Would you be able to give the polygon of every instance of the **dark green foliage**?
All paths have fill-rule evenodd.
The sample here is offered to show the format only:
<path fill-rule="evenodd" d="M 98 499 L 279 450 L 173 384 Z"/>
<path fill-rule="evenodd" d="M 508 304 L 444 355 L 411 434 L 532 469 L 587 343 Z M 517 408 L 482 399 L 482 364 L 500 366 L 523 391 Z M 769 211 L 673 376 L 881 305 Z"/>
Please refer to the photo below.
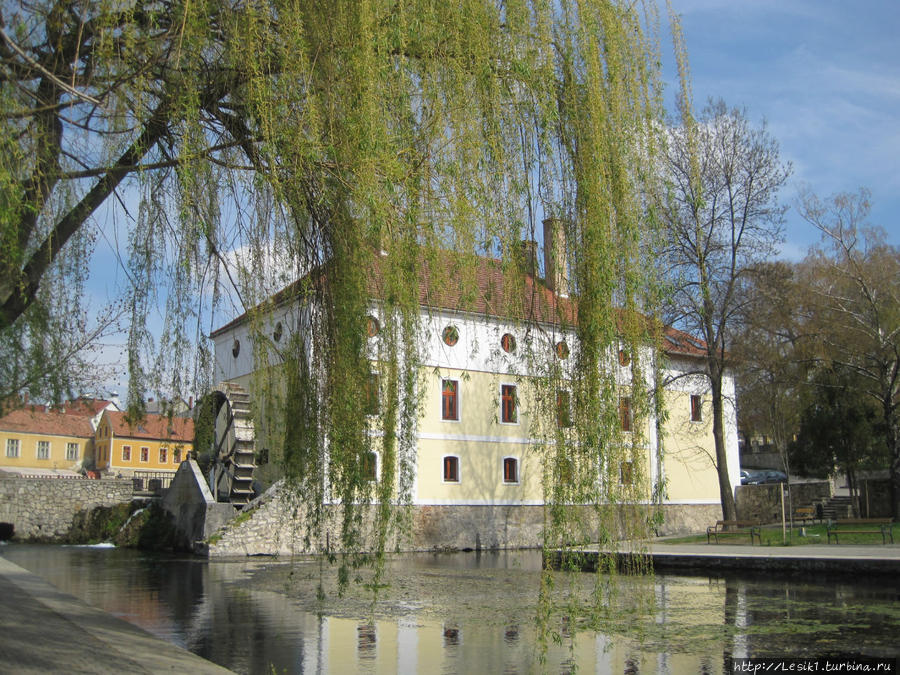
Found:
<path fill-rule="evenodd" d="M 796 438 L 789 446 L 791 465 L 794 471 L 800 475 L 823 478 L 839 472 L 848 474 L 852 479 L 862 469 L 883 468 L 887 463 L 888 453 L 881 430 L 878 410 L 847 371 L 838 367 L 823 368 L 815 375 L 808 402 L 801 415 L 799 431 Z"/>

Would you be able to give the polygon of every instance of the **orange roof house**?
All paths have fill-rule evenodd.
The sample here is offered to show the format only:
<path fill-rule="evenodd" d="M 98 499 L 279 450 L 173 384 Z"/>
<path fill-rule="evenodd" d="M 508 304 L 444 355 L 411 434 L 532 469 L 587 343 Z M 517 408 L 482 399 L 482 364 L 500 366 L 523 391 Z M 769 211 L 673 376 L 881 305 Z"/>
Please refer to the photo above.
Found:
<path fill-rule="evenodd" d="M 175 472 L 193 447 L 194 429 L 193 419 L 187 418 L 169 417 L 148 413 L 143 420 L 133 424 L 128 421 L 124 412 L 105 410 L 98 425 L 94 442 L 95 469 L 116 473 L 132 474 L 137 471 L 156 471 Z"/>
<path fill-rule="evenodd" d="M 0 467 L 19 471 L 31 469 L 63 471 L 79 471 L 86 456 L 91 454 L 94 431 L 89 417 L 65 413 L 60 410 L 30 405 L 12 411 L 0 418 Z"/>

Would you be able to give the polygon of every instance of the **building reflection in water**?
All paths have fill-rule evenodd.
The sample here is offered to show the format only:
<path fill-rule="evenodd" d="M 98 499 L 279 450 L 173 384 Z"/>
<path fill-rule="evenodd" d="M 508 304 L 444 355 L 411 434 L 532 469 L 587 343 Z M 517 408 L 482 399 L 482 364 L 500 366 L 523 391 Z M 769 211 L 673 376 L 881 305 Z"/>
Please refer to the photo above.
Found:
<path fill-rule="evenodd" d="M 424 557 L 404 579 L 423 600 L 416 602 L 395 602 L 392 609 L 372 616 L 318 612 L 295 595 L 296 587 L 257 583 L 261 570 L 284 570 L 284 563 L 254 560 L 225 562 L 147 555 L 132 551 L 9 545 L 3 555 L 72 594 L 239 673 L 454 672 L 534 673 L 539 652 L 532 610 L 512 607 L 508 615 L 488 612 L 488 589 L 502 583 L 497 593 L 506 593 L 510 583 L 531 584 L 538 572 L 508 557 Z M 785 645 L 773 631 L 752 632 L 754 627 L 810 620 L 831 621 L 842 629 L 848 623 L 848 611 L 863 603 L 885 623 L 884 645 L 891 645 L 890 635 L 898 628 L 893 606 L 897 591 L 839 582 L 811 586 L 791 579 L 659 575 L 642 585 L 653 593 L 652 612 L 633 629 L 610 635 L 579 629 L 564 615 L 555 622 L 559 643 L 551 641 L 542 670 L 557 672 L 579 671 L 605 673 L 723 673 L 727 658 L 769 654 Z M 425 590 L 439 577 L 461 585 L 458 594 L 426 595 Z M 862 640 L 850 634 L 848 644 L 833 647 L 846 649 Z M 316 583 L 303 575 L 289 584 Z M 870 630 L 865 644 L 875 644 Z"/>

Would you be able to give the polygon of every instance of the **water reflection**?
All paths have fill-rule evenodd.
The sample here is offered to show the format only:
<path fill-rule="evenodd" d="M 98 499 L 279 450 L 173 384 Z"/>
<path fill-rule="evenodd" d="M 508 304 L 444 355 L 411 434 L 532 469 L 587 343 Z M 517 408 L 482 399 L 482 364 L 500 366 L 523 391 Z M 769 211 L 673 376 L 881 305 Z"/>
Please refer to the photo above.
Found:
<path fill-rule="evenodd" d="M 543 666 L 538 664 L 539 642 L 534 622 L 541 556 L 521 553 L 404 556 L 391 565 L 390 584 L 374 607 L 366 590 L 356 585 L 338 600 L 334 571 L 314 560 L 289 563 L 270 560 L 211 561 L 119 550 L 13 545 L 3 548 L 2 554 L 66 591 L 221 665 L 241 673 L 446 672 L 572 672 L 576 663 L 580 672 L 655 673 L 723 673 L 728 656 L 790 655 L 795 656 L 842 652 L 881 656 L 895 656 L 897 582 L 851 583 L 845 579 L 805 579 L 764 576 L 693 577 L 658 575 L 650 580 L 624 580 L 609 596 L 622 610 L 589 630 L 565 613 L 551 618 L 551 639 Z M 574 592 L 593 589 L 593 577 L 584 574 Z M 319 600 L 320 586 L 328 599 Z"/>

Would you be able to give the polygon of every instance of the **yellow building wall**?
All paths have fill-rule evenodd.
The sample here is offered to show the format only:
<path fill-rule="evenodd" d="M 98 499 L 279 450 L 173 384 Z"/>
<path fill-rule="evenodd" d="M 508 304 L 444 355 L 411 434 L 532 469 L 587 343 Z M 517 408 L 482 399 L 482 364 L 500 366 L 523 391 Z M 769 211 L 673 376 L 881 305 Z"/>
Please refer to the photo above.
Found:
<path fill-rule="evenodd" d="M 543 455 L 535 442 L 540 435 L 531 427 L 537 418 L 534 384 L 529 378 L 487 372 L 442 368 L 426 368 L 420 377 L 421 414 L 418 425 L 415 502 L 423 504 L 541 503 L 543 496 Z M 702 396 L 702 422 L 691 422 L 690 392 L 666 391 L 663 396 L 668 416 L 662 427 L 663 462 L 667 499 L 672 502 L 716 502 L 719 498 L 718 478 L 713 460 L 714 451 L 709 394 Z M 650 423 L 631 434 L 623 434 L 621 440 L 627 444 L 632 439 L 641 444 L 637 450 L 618 457 L 615 462 L 631 454 L 640 465 L 634 476 L 644 477 L 647 490 L 635 489 L 633 493 L 638 500 L 648 493 L 651 476 Z M 442 420 L 442 379 L 452 379 L 458 382 L 458 421 Z M 518 397 L 517 424 L 501 423 L 501 384 L 516 384 Z M 459 483 L 445 482 L 443 478 L 443 458 L 449 455 L 459 457 Z M 518 459 L 518 483 L 506 483 L 503 479 L 503 460 L 509 456 Z M 142 465 L 137 462 L 133 443 L 132 460 L 127 468 L 174 469 L 178 466 Z M 244 386 L 250 386 L 250 377 L 237 380 Z M 621 391 L 622 396 L 629 396 L 631 390 L 625 385 Z M 379 451 L 378 438 L 373 438 L 373 450 Z M 379 481 L 382 478 L 379 452 Z"/>
<path fill-rule="evenodd" d="M 164 441 L 150 439 L 121 437 L 111 433 L 109 421 L 104 417 L 98 427 L 95 443 L 95 465 L 98 470 L 119 471 L 130 473 L 137 471 L 165 471 L 174 472 L 187 457 L 188 452 L 192 449 L 192 443 Z M 122 453 L 125 447 L 130 447 L 130 459 L 124 459 Z M 161 461 L 160 448 L 166 448 L 165 461 Z M 142 448 L 147 448 L 147 461 L 142 460 Z M 179 462 L 175 461 L 176 449 L 179 454 Z"/>
<path fill-rule="evenodd" d="M 667 493 L 670 501 L 718 501 L 720 497 L 717 473 L 714 462 L 715 450 L 712 428 L 712 412 L 710 396 L 706 394 L 702 398 L 702 420 L 697 422 L 691 421 L 691 409 L 690 392 L 666 391 L 665 402 L 668 412 L 668 418 L 665 423 L 663 440 L 664 454 L 664 471 L 667 481 Z"/>
<path fill-rule="evenodd" d="M 90 450 L 91 439 L 72 436 L 27 433 L 0 431 L 0 466 L 20 468 L 61 469 L 74 470 L 80 468 L 85 456 Z M 39 442 L 49 442 L 49 455 L 47 459 L 38 459 L 37 455 Z M 18 440 L 18 457 L 7 457 L 8 439 Z M 78 447 L 77 459 L 72 460 L 67 459 L 67 448 L 69 443 L 76 443 Z"/>
<path fill-rule="evenodd" d="M 541 431 L 535 427 L 540 416 L 534 382 L 526 378 L 484 372 L 435 369 L 425 374 L 422 393 L 424 404 L 419 426 L 416 500 L 420 503 L 446 504 L 451 503 L 541 503 L 543 499 L 544 450 L 540 446 Z M 640 433 L 623 433 L 620 440 L 627 444 L 634 440 L 642 445 L 634 453 L 621 453 L 630 457 L 640 464 L 640 470 L 634 472 L 649 481 L 649 452 L 645 447 L 649 427 L 645 426 Z M 458 384 L 458 421 L 442 420 L 442 382 L 446 379 L 456 380 Z M 504 383 L 516 385 L 518 398 L 517 423 L 502 423 L 501 418 L 501 387 Z M 443 473 L 443 459 L 447 456 L 459 457 L 459 483 L 446 482 Z M 504 459 L 512 457 L 518 461 L 518 483 L 504 482 L 503 467 Z M 629 395 L 628 388 L 622 388 L 623 397 Z"/>
<path fill-rule="evenodd" d="M 441 369 L 439 373 L 431 370 L 425 380 L 422 393 L 424 405 L 419 427 L 417 478 L 417 500 L 424 503 L 496 503 L 537 502 L 542 499 L 541 458 L 531 441 L 530 430 L 534 405 L 530 398 L 529 383 L 523 379 L 490 373 Z M 445 378 L 458 381 L 458 421 L 442 420 L 442 382 Z M 501 418 L 501 388 L 504 384 L 515 385 L 518 401 L 516 423 L 502 423 Z M 444 482 L 443 458 L 448 455 L 459 457 L 459 483 Z M 504 483 L 503 467 L 505 457 L 517 459 L 518 482 Z"/>

